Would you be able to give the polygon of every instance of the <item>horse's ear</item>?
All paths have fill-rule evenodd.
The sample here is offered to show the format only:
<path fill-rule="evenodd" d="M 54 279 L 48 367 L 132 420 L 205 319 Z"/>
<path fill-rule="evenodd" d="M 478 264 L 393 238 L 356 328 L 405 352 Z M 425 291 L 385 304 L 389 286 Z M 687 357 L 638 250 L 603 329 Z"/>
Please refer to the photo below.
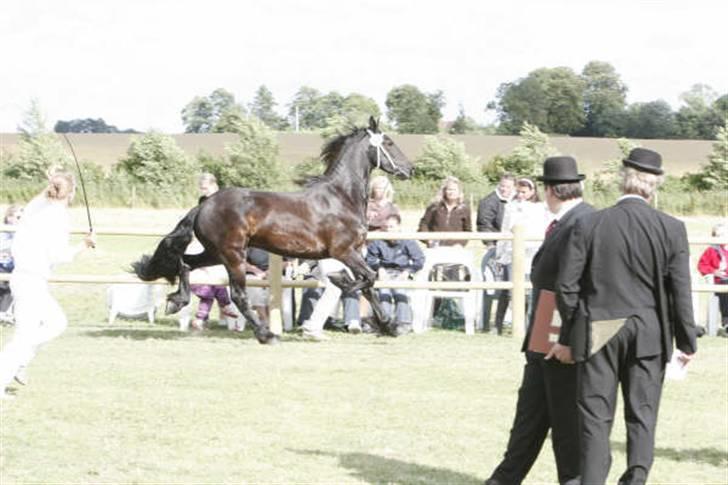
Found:
<path fill-rule="evenodd" d="M 370 116 L 369 121 L 369 129 L 373 132 L 375 133 L 378 132 L 378 121 L 372 116 Z"/>

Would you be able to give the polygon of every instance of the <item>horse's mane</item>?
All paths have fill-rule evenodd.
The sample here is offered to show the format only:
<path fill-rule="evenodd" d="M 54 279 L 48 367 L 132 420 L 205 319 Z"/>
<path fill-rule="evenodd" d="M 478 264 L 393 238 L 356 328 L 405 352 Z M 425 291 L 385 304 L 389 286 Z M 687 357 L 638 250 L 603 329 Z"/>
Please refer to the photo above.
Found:
<path fill-rule="evenodd" d="M 320 157 L 321 162 L 326 166 L 323 174 L 297 180 L 296 183 L 305 187 L 309 187 L 316 184 L 321 181 L 327 179 L 336 162 L 339 160 L 341 152 L 345 145 L 353 138 L 366 132 L 366 128 L 355 127 L 351 126 L 348 133 L 340 134 L 328 140 L 324 145 L 321 152 Z"/>

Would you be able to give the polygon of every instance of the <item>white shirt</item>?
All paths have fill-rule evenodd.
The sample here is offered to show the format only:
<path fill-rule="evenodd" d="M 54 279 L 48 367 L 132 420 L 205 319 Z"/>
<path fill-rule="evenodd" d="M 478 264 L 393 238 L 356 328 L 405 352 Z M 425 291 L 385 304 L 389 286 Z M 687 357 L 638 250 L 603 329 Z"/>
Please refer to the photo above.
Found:
<path fill-rule="evenodd" d="M 50 201 L 43 196 L 39 196 L 34 199 L 26 206 L 23 217 L 20 222 L 14 238 L 11 250 L 15 263 L 15 273 L 35 275 L 47 279 L 54 264 L 71 261 L 76 253 L 75 249 L 70 246 L 70 218 L 65 203 L 56 201 Z"/>
<path fill-rule="evenodd" d="M 507 204 L 505 211 L 502 227 L 503 232 L 511 232 L 515 225 L 523 225 L 526 237 L 531 238 L 538 238 L 542 236 L 546 228 L 547 224 L 550 220 L 548 216 L 548 211 L 544 203 L 536 203 L 532 202 L 516 200 Z M 512 245 L 510 241 L 498 241 L 496 255 L 498 262 L 502 264 L 511 264 L 512 260 Z M 528 241 L 526 244 L 526 257 L 527 268 L 530 268 L 530 261 L 538 249 L 541 243 L 538 241 Z"/>

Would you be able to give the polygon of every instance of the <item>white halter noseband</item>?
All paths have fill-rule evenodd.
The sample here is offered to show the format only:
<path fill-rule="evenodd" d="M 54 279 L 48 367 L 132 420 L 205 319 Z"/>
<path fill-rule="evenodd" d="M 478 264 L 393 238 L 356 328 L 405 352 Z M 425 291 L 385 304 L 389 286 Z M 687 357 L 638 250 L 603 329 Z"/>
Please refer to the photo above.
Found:
<path fill-rule="evenodd" d="M 381 154 L 383 153 L 391 165 L 394 172 L 402 171 L 400 169 L 383 145 L 384 139 L 384 133 L 375 133 L 368 129 L 367 129 L 370 139 L 369 138 L 370 145 L 377 149 L 377 168 L 381 168 Z"/>

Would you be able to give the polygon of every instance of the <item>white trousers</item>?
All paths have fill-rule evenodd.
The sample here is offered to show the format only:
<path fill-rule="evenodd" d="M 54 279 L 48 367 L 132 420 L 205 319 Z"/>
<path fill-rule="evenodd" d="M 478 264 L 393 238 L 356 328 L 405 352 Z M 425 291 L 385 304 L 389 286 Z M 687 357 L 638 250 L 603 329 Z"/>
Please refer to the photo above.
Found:
<path fill-rule="evenodd" d="M 326 275 L 345 269 L 353 279 L 352 271 L 340 261 L 330 258 L 319 260 L 317 267 L 314 271 L 314 276 L 326 285 L 323 293 L 315 305 L 313 312 L 309 320 L 303 323 L 303 327 L 312 332 L 318 332 L 322 331 L 328 317 L 334 312 L 342 294 L 342 290 L 333 284 Z"/>
<path fill-rule="evenodd" d="M 44 279 L 32 276 L 13 274 L 10 284 L 15 303 L 15 328 L 13 336 L 0 352 L 0 392 L 4 392 L 20 368 L 28 365 L 41 345 L 59 336 L 67 327 L 67 319 L 60 306 L 49 292 L 48 284 Z"/>

